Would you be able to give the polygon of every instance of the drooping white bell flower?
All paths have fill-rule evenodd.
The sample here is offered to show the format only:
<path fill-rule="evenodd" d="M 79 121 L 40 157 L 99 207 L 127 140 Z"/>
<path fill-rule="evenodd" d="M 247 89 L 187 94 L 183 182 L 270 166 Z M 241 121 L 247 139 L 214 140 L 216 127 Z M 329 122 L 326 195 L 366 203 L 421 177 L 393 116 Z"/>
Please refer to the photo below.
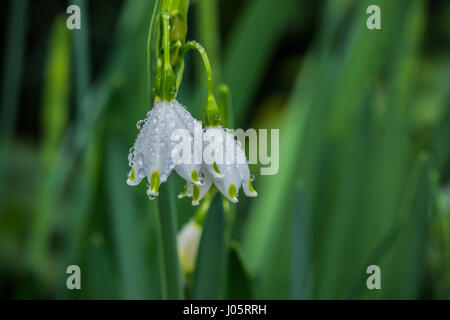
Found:
<path fill-rule="evenodd" d="M 201 165 L 193 165 L 176 164 L 171 157 L 172 150 L 177 143 L 171 139 L 173 132 L 177 130 L 187 131 L 189 135 L 193 135 L 195 123 L 200 123 L 192 117 L 185 107 L 175 100 L 169 102 L 165 101 L 157 101 L 154 106 L 147 114 L 145 119 L 138 122 L 137 126 L 140 131 L 134 145 L 130 150 L 128 157 L 129 164 L 131 168 L 128 178 L 127 183 L 132 186 L 138 185 L 145 176 L 149 183 L 148 196 L 152 199 L 158 195 L 159 185 L 165 182 L 174 168 L 182 178 L 188 182 L 197 185 L 201 183 L 197 173 Z"/>
<path fill-rule="evenodd" d="M 245 195 L 252 197 L 256 197 L 257 193 L 252 186 L 250 172 L 245 154 L 240 144 L 235 138 L 235 136 L 222 127 L 219 126 L 215 127 L 210 127 L 205 130 L 205 139 L 211 142 L 205 147 L 204 154 L 204 164 L 213 178 L 213 182 L 221 193 L 232 202 L 237 203 L 239 190 L 242 185 Z"/>
<path fill-rule="evenodd" d="M 252 179 L 244 151 L 233 135 L 222 127 L 217 126 L 205 128 L 204 137 L 203 151 L 203 159 L 202 168 L 200 169 L 202 184 L 198 185 L 187 183 L 185 189 L 178 197 L 181 198 L 188 196 L 193 197 L 192 205 L 198 205 L 213 183 L 222 194 L 233 203 L 237 203 L 239 190 L 242 186 L 245 195 L 256 198 L 257 194 L 251 183 Z"/>
<path fill-rule="evenodd" d="M 179 199 L 186 197 L 192 197 L 192 205 L 195 206 L 199 205 L 200 200 L 206 195 L 210 188 L 212 184 L 213 179 L 207 171 L 207 170 L 202 167 L 200 170 L 201 183 L 196 185 L 192 183 L 186 182 L 185 189 L 178 196 Z"/>
<path fill-rule="evenodd" d="M 183 271 L 184 275 L 188 277 L 194 271 L 197 254 L 202 231 L 202 227 L 193 220 L 191 220 L 183 227 L 178 235 L 177 240 L 178 254 L 181 268 Z"/>

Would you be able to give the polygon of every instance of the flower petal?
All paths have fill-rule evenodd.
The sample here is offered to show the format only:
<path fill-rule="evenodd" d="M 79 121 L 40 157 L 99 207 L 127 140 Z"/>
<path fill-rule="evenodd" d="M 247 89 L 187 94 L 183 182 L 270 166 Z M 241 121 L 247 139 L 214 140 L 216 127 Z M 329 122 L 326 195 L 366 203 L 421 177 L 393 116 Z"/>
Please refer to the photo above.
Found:
<path fill-rule="evenodd" d="M 235 166 L 233 165 L 221 165 L 221 169 L 224 175 L 223 179 L 214 179 L 214 183 L 220 192 L 227 198 L 234 203 L 238 203 L 238 191 L 241 186 L 242 180 Z"/>
<path fill-rule="evenodd" d="M 236 165 L 237 169 L 242 180 L 242 187 L 244 191 L 245 195 L 249 196 L 250 197 L 254 197 L 258 196 L 256 191 L 253 187 L 251 181 L 250 172 L 247 161 L 246 161 L 245 157 L 245 153 L 241 147 L 237 145 L 237 156 L 239 161 L 239 156 L 244 158 L 240 158 L 245 160 L 245 162 L 241 164 L 240 163 L 240 162 Z"/>
<path fill-rule="evenodd" d="M 193 206 L 197 206 L 202 198 L 206 195 L 210 188 L 212 184 L 212 177 L 211 177 L 206 174 L 205 175 L 203 179 L 203 183 L 200 185 L 192 185 L 192 204 Z"/>

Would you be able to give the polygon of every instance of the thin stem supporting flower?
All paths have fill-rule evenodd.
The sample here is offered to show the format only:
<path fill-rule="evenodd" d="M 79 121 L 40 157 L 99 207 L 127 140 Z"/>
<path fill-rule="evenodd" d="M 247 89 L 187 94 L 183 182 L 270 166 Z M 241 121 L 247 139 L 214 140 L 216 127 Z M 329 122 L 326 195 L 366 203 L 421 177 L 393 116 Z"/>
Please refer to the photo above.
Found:
<path fill-rule="evenodd" d="M 206 74 L 207 78 L 207 84 L 208 90 L 207 103 L 205 109 L 207 124 L 210 126 L 218 126 L 220 121 L 220 113 L 219 108 L 214 97 L 214 88 L 212 72 L 211 66 L 206 51 L 202 45 L 195 41 L 190 41 L 183 45 L 181 52 L 181 57 L 183 57 L 186 52 L 190 50 L 196 50 L 200 55 L 202 59 Z"/>
<path fill-rule="evenodd" d="M 175 98 L 176 94 L 176 81 L 173 69 L 172 68 L 170 58 L 170 15 L 166 11 L 162 13 L 163 39 L 163 71 L 161 81 L 161 87 L 162 99 L 165 101 L 169 101 Z"/>
<path fill-rule="evenodd" d="M 196 41 L 189 41 L 183 45 L 181 52 L 181 56 L 183 57 L 186 52 L 190 50 L 195 50 L 200 54 L 203 61 L 204 66 L 207 78 L 208 90 L 208 96 L 213 96 L 214 87 L 213 86 L 213 80 L 212 71 L 208 56 L 206 53 L 206 51 L 202 45 Z"/>
<path fill-rule="evenodd" d="M 157 0 L 154 6 L 154 7 L 149 28 L 147 40 L 147 72 L 148 82 L 149 100 L 151 100 L 152 94 L 152 80 L 151 59 L 151 51 L 152 35 L 154 24 L 159 6 L 159 0 Z"/>

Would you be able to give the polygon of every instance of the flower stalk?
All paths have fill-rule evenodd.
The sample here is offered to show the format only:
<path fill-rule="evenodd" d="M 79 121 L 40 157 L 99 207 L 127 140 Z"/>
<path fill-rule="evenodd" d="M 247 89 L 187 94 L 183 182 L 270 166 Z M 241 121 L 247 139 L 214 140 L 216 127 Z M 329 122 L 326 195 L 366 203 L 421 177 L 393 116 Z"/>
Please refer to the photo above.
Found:
<path fill-rule="evenodd" d="M 171 64 L 170 53 L 170 39 L 169 35 L 170 31 L 170 15 L 166 12 L 162 13 L 163 37 L 164 46 L 163 50 L 164 54 L 163 67 L 163 73 L 161 79 L 161 89 L 162 97 L 161 97 L 163 101 L 169 101 L 173 100 L 176 96 L 176 80 L 174 72 Z"/>

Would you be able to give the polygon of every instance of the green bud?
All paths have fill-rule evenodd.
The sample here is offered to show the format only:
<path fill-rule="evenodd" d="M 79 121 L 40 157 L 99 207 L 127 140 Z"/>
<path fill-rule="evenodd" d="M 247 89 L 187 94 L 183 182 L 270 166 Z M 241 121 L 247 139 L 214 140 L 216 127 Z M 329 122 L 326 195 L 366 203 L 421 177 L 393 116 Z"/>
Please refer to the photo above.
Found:
<path fill-rule="evenodd" d="M 171 66 L 167 64 L 163 66 L 163 73 L 161 79 L 161 92 L 162 100 L 166 101 L 170 101 L 175 98 L 176 94 L 176 78 L 173 70 Z"/>
<path fill-rule="evenodd" d="M 209 95 L 207 99 L 207 104 L 205 109 L 206 111 L 206 117 L 208 126 L 218 126 L 220 121 L 220 115 L 219 108 L 215 100 L 214 96 L 210 95 Z"/>

